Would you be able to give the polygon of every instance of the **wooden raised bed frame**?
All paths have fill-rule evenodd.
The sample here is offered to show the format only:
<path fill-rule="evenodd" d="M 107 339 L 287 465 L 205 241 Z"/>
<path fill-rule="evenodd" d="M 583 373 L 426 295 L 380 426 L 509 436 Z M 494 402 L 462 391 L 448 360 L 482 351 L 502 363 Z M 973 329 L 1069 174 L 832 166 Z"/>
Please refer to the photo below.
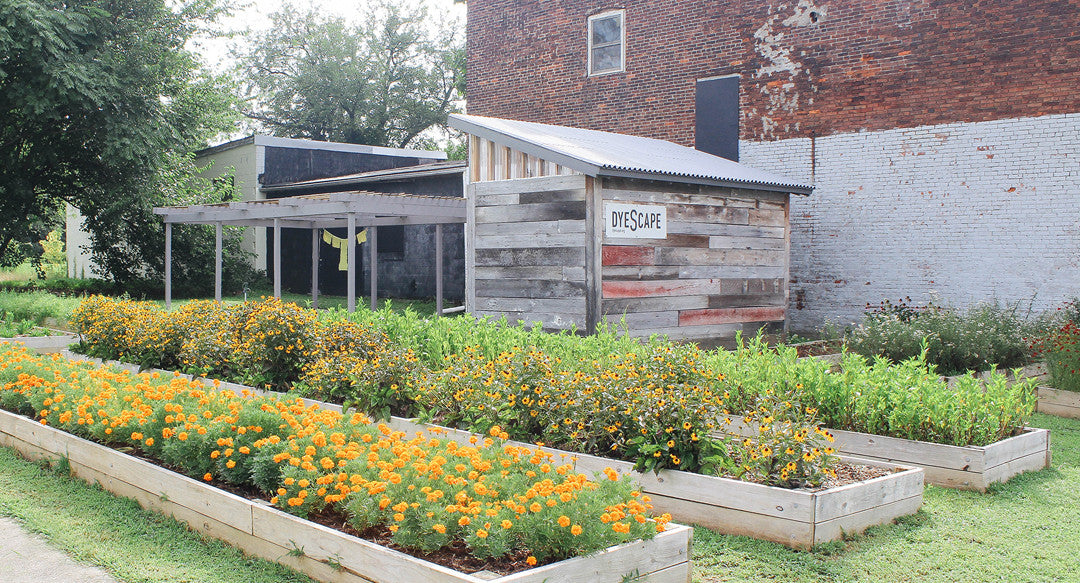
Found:
<path fill-rule="evenodd" d="M 96 483 L 112 493 L 136 500 L 143 508 L 170 515 L 206 535 L 225 541 L 246 553 L 289 566 L 323 582 L 348 583 L 419 581 L 438 583 L 528 583 L 646 581 L 657 583 L 690 583 L 692 528 L 674 524 L 651 540 L 626 543 L 589 556 L 579 557 L 505 576 L 461 573 L 285 513 L 263 501 L 249 500 L 109 448 L 0 409 L 0 445 L 12 447 L 31 460 L 64 458 L 69 462 L 72 474 L 90 483 Z"/>
<path fill-rule="evenodd" d="M 1037 387 L 1038 394 L 1037 411 L 1051 415 L 1076 419 L 1080 419 L 1080 392 L 1062 390 L 1044 386 Z"/>
<path fill-rule="evenodd" d="M 818 544 L 841 540 L 847 534 L 859 533 L 872 526 L 889 523 L 898 517 L 916 513 L 922 504 L 923 486 L 923 469 L 889 462 L 851 458 L 852 462 L 894 468 L 902 470 L 882 477 L 841 487 L 816 492 L 778 488 L 736 480 L 678 471 L 663 471 L 659 474 L 634 472 L 631 463 L 588 455 L 551 450 L 581 473 L 591 474 L 610 467 L 620 473 L 634 475 L 644 492 L 651 496 L 657 513 L 669 512 L 678 522 L 700 525 L 727 534 L 743 535 L 779 543 L 793 548 L 808 549 Z M 436 430 L 461 443 L 466 443 L 474 434 L 465 431 L 416 423 L 410 420 L 394 417 L 389 424 L 393 429 L 409 432 Z M 221 381 L 219 387 L 239 392 L 243 390 L 262 393 L 259 389 Z M 138 372 L 138 366 L 106 360 L 108 364 Z M 339 411 L 339 405 L 311 400 L 305 401 Z M 66 352 L 66 357 L 99 362 L 103 361 Z M 175 374 L 169 371 L 156 371 L 165 374 Z M 534 448 L 533 444 L 518 444 Z"/>

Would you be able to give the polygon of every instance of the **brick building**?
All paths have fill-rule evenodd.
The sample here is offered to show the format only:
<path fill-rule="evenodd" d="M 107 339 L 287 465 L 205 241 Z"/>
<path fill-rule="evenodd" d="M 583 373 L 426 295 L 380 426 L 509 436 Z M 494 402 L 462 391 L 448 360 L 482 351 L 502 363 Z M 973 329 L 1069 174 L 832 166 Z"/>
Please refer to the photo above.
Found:
<path fill-rule="evenodd" d="M 910 0 L 790 0 L 781 2 L 688 0 L 469 0 L 468 5 L 468 105 L 469 113 L 643 135 L 697 147 L 816 186 L 813 196 L 792 201 L 791 326 L 797 330 L 857 319 L 866 303 L 905 296 L 959 306 L 990 299 L 1048 308 L 1080 293 L 1080 91 L 1080 4 L 1074 0 L 982 1 Z"/>

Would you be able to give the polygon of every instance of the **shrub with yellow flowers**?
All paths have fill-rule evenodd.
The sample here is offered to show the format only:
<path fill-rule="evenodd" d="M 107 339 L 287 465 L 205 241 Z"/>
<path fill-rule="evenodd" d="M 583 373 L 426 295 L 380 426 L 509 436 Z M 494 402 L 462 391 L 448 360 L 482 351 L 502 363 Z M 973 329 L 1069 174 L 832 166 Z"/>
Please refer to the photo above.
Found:
<path fill-rule="evenodd" d="M 375 331 L 352 322 L 317 323 L 314 336 L 314 347 L 298 381 L 294 386 L 302 395 L 321 400 L 343 403 L 347 407 L 356 407 L 379 419 L 387 419 L 392 415 L 408 416 L 412 412 L 413 404 L 412 396 L 406 389 L 406 380 L 417 360 L 412 352 L 395 343 L 383 332 Z"/>
<path fill-rule="evenodd" d="M 757 431 L 755 436 L 733 444 L 732 450 L 734 461 L 726 470 L 735 477 L 767 485 L 789 488 L 818 487 L 829 477 L 836 477 L 835 466 L 839 461 L 830 445 L 834 440 L 833 436 L 814 422 L 816 411 L 812 408 L 804 409 L 798 402 L 780 397 L 770 391 L 759 399 L 757 407 L 743 415 L 743 421 Z"/>
<path fill-rule="evenodd" d="M 465 545 L 475 557 L 525 556 L 529 565 L 597 551 L 615 544 L 649 538 L 664 530 L 669 516 L 650 518 L 649 498 L 633 490 L 633 483 L 610 470 L 597 481 L 573 472 L 547 451 L 506 444 L 507 432 L 492 426 L 488 437 L 462 444 L 441 438 L 438 431 L 410 436 L 370 422 L 362 413 L 347 414 L 305 405 L 303 401 L 237 395 L 176 376 L 129 372 L 30 353 L 25 347 L 0 344 L 0 405 L 66 431 L 107 444 L 131 447 L 200 478 L 257 487 L 271 496 L 271 502 L 302 517 L 320 511 L 343 512 L 356 529 L 385 528 L 402 547 L 428 551 Z"/>

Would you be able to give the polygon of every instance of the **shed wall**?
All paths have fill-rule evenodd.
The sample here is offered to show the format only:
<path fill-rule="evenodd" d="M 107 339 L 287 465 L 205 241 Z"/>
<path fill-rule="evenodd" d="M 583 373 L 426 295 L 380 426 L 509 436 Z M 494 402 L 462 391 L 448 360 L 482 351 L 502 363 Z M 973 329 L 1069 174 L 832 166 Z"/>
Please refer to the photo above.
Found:
<path fill-rule="evenodd" d="M 602 200 L 661 205 L 667 208 L 668 234 L 667 239 L 627 239 L 603 237 L 602 250 L 602 312 L 611 323 L 624 320 L 632 335 L 666 334 L 673 339 L 726 343 L 739 331 L 753 333 L 766 324 L 773 330 L 782 329 L 786 314 L 788 255 L 788 195 L 754 190 L 700 186 L 660 182 L 606 178 L 600 190 Z"/>
<path fill-rule="evenodd" d="M 471 247 L 468 260 L 475 293 L 469 310 L 476 315 L 506 316 L 511 321 L 542 322 L 546 329 L 586 328 L 586 176 L 577 175 L 528 178 L 471 183 L 468 187 L 470 200 Z"/>

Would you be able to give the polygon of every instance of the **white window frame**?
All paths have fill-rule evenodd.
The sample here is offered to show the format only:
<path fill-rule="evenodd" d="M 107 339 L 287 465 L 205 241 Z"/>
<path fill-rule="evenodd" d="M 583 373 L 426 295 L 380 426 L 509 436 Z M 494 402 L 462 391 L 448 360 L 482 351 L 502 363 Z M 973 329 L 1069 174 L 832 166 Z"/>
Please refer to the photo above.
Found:
<path fill-rule="evenodd" d="M 589 16 L 587 22 L 587 76 L 600 76 L 625 72 L 626 68 L 626 36 L 627 38 L 625 11 L 624 9 L 606 11 Z M 608 18 L 613 16 L 618 16 L 620 29 L 620 37 L 619 41 L 620 49 L 620 65 L 618 69 L 614 69 L 597 72 L 593 72 L 593 25 L 595 20 Z M 606 46 L 614 46 L 614 43 L 602 45 L 599 48 Z"/>

